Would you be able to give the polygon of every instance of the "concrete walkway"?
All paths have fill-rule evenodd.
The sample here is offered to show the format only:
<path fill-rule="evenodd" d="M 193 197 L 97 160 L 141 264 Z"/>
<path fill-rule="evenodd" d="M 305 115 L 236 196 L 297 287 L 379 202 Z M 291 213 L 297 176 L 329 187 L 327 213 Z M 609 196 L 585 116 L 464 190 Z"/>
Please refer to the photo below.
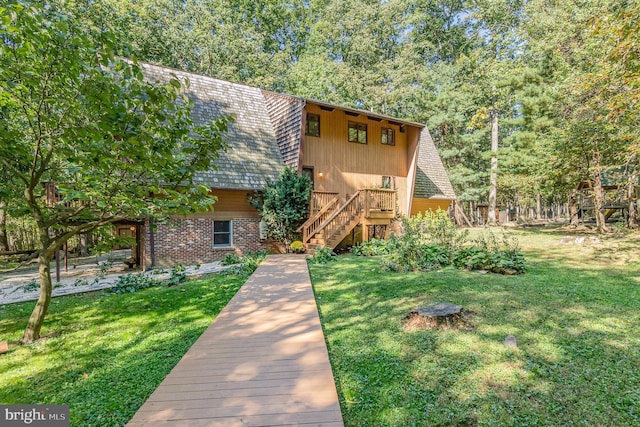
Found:
<path fill-rule="evenodd" d="M 337 395 L 305 258 L 301 255 L 272 255 L 267 258 L 145 403 L 127 425 L 131 427 L 142 426 L 313 426 L 342 427 L 343 423 Z"/>

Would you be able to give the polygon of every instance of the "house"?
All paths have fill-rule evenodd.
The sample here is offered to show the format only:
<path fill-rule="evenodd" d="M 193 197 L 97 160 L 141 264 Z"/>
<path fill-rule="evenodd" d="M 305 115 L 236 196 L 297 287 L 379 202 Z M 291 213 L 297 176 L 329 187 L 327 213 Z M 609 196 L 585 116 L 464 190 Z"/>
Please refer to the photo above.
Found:
<path fill-rule="evenodd" d="M 206 212 L 143 228 L 144 266 L 161 265 L 173 262 L 200 263 L 223 259 L 227 253 L 255 251 L 269 246 L 261 229 L 259 213 L 248 203 L 248 196 L 278 178 L 283 167 L 290 166 L 310 176 L 314 190 L 310 206 L 310 218 L 301 229 L 305 244 L 337 246 L 343 238 L 359 229 L 363 239 L 376 230 L 384 229 L 387 235 L 392 219 L 398 214 L 411 215 L 422 211 L 448 208 L 455 195 L 427 128 L 423 125 L 370 112 L 274 92 L 204 76 L 149 64 L 142 64 L 143 73 L 149 82 L 166 82 L 173 76 L 190 82 L 187 92 L 194 102 L 192 117 L 200 124 L 221 115 L 234 116 L 226 137 L 228 148 L 216 162 L 216 169 L 200 173 L 194 179 L 210 187 L 217 201 L 212 212 Z"/>

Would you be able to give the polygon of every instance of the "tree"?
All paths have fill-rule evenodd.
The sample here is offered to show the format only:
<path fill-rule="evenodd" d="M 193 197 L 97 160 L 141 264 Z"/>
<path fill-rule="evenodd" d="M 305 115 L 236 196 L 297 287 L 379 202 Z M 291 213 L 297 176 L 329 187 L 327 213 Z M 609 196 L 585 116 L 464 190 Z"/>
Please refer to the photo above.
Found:
<path fill-rule="evenodd" d="M 256 193 L 250 200 L 251 205 L 258 209 L 266 226 L 266 230 L 268 235 L 282 243 L 288 248 L 291 243 L 296 237 L 296 231 L 308 215 L 308 209 L 311 192 L 311 182 L 308 176 L 299 174 L 292 168 L 286 167 L 276 182 L 269 183 L 261 193 Z"/>
<path fill-rule="evenodd" d="M 21 184 L 20 196 L 28 214 L 37 223 L 40 294 L 22 338 L 24 344 L 38 339 L 51 298 L 52 289 L 50 263 L 54 254 L 72 237 L 124 219 L 163 218 L 174 213 L 185 213 L 210 208 L 213 202 L 207 187 L 194 185 L 191 179 L 196 171 L 209 168 L 221 146 L 227 120 L 221 119 L 204 126 L 195 126 L 190 116 L 190 101 L 183 93 L 183 85 L 175 79 L 164 85 L 153 85 L 145 82 L 139 65 L 114 56 L 115 34 L 110 30 L 85 28 L 56 2 L 41 3 L 15 2 L 0 7 L 0 110 L 3 120 L 0 129 L 0 162 Z M 58 203 L 45 197 L 45 187 L 56 186 L 62 200 Z"/>

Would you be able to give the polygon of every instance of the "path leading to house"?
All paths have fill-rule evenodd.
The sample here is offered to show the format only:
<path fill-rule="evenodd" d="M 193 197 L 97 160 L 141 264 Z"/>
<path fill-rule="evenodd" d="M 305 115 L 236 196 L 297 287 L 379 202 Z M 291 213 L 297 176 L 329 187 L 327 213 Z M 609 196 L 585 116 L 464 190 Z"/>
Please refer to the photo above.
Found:
<path fill-rule="evenodd" d="M 338 427 L 343 425 L 336 389 L 305 259 L 303 255 L 271 255 L 265 260 L 130 421 L 127 427 L 148 426 L 315 426 Z"/>

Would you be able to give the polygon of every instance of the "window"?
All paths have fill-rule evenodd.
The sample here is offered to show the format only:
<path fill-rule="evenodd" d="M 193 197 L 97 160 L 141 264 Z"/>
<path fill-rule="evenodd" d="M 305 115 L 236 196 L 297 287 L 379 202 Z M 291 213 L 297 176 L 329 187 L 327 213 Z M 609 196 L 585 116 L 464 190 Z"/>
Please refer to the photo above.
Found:
<path fill-rule="evenodd" d="M 320 137 L 320 116 L 316 114 L 312 114 L 308 113 L 306 119 L 305 131 L 305 135 Z"/>
<path fill-rule="evenodd" d="M 363 144 L 367 144 L 367 125 L 362 123 L 358 123 L 349 121 L 348 124 L 348 138 L 349 142 L 355 142 Z"/>
<path fill-rule="evenodd" d="M 395 146 L 395 131 L 394 129 L 386 128 L 382 128 L 381 137 L 381 143 L 385 145 L 388 145 Z"/>
<path fill-rule="evenodd" d="M 213 220 L 213 247 L 232 247 L 232 222 L 228 220 L 226 221 L 217 221 Z"/>
<path fill-rule="evenodd" d="M 392 189 L 393 181 L 391 176 L 382 176 L 382 188 L 385 189 Z"/>

